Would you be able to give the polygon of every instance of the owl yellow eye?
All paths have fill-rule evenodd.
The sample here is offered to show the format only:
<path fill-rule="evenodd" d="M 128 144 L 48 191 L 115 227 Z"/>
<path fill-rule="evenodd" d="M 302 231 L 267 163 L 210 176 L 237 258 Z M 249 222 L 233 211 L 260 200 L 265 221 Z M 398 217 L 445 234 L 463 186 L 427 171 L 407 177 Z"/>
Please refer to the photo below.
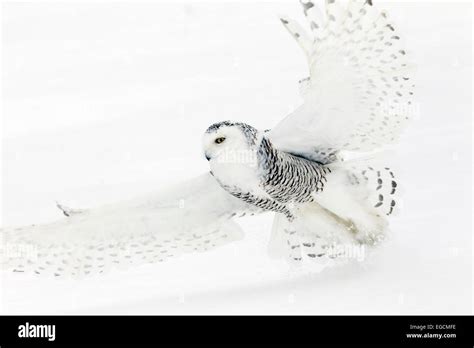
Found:
<path fill-rule="evenodd" d="M 224 137 L 218 137 L 220 138 L 216 138 L 215 141 L 216 144 L 220 144 L 225 141 L 226 138 Z"/>

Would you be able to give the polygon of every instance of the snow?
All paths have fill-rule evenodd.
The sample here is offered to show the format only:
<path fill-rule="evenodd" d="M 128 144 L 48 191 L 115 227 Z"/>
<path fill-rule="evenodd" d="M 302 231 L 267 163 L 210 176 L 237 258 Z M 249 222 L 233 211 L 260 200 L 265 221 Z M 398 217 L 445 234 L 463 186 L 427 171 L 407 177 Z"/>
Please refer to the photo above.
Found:
<path fill-rule="evenodd" d="M 307 75 L 303 54 L 276 17 L 281 13 L 302 20 L 299 4 L 292 2 L 189 2 L 167 3 L 66 2 L 4 3 L 2 18 L 3 149 L 2 168 L 2 224 L 6 226 L 48 222 L 60 218 L 55 199 L 71 207 L 86 208 L 132 197 L 197 175 L 209 169 L 201 149 L 201 135 L 210 124 L 227 119 L 244 121 L 260 129 L 269 129 L 300 103 L 297 81 Z M 187 255 L 160 265 L 150 265 L 83 280 L 56 280 L 2 273 L 1 314 L 191 314 L 466 314 L 472 312 L 471 101 L 471 4 L 446 2 L 382 3 L 401 30 L 410 54 L 418 65 L 417 90 L 419 116 L 404 135 L 397 150 L 404 191 L 403 212 L 392 220 L 392 239 L 365 262 L 311 272 L 288 272 L 285 264 L 266 255 L 272 220 L 271 214 L 239 219 L 247 238 L 205 254 Z"/>

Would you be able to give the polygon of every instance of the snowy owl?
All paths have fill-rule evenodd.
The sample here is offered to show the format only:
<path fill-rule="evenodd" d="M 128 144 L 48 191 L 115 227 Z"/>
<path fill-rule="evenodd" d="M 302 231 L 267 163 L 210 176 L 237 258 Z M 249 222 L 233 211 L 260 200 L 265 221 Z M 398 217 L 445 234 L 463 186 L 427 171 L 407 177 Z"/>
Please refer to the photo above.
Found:
<path fill-rule="evenodd" d="M 326 0 L 324 4 L 302 1 L 305 16 L 308 22 L 308 31 L 290 18 L 280 18 L 283 24 L 304 51 L 309 67 L 309 77 L 299 81 L 303 104 L 270 130 L 259 130 L 247 124 L 235 121 L 224 121 L 209 126 L 203 136 L 203 152 L 210 165 L 210 172 L 175 187 L 132 200 L 88 210 L 74 210 L 58 204 L 66 217 L 52 224 L 1 229 L 1 265 L 4 270 L 59 276 L 80 276 L 102 273 L 111 268 L 146 263 L 161 262 L 184 253 L 205 251 L 242 238 L 243 232 L 234 220 L 243 215 L 270 212 L 275 214 L 269 249 L 272 256 L 285 258 L 292 263 L 336 259 L 345 255 L 333 252 L 335 246 L 348 245 L 373 247 L 383 240 L 388 228 L 388 218 L 397 207 L 398 186 L 393 170 L 383 162 L 380 150 L 395 142 L 407 124 L 413 91 L 412 70 L 398 33 L 385 12 L 377 10 L 370 1 L 350 1 L 343 4 L 333 0 Z"/>

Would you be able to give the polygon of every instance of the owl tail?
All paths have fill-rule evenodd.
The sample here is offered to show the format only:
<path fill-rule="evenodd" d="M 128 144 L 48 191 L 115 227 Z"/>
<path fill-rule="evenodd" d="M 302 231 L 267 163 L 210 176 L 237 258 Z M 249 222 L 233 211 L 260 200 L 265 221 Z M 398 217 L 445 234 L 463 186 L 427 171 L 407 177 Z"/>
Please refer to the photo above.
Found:
<path fill-rule="evenodd" d="M 331 171 L 327 178 L 323 191 L 314 195 L 314 202 L 304 204 L 295 208 L 294 212 L 295 218 L 292 222 L 279 213 L 275 218 L 269 248 L 270 256 L 287 258 L 292 262 L 298 262 L 306 259 L 327 262 L 331 260 L 356 259 L 360 261 L 365 258 L 367 252 L 385 239 L 388 229 L 388 217 L 394 214 L 399 206 L 398 201 L 399 185 L 393 170 L 377 158 L 372 157 L 338 162 L 328 165 Z"/>
<path fill-rule="evenodd" d="M 399 211 L 399 204 L 401 190 L 398 179 L 395 175 L 396 171 L 392 166 L 388 166 L 384 163 L 384 159 L 380 159 L 377 157 L 367 157 L 344 161 L 332 166 L 333 170 L 340 171 L 346 176 L 346 180 L 344 184 L 352 194 L 365 201 L 369 208 L 374 208 L 377 214 L 384 216 L 389 216 L 395 214 Z"/>

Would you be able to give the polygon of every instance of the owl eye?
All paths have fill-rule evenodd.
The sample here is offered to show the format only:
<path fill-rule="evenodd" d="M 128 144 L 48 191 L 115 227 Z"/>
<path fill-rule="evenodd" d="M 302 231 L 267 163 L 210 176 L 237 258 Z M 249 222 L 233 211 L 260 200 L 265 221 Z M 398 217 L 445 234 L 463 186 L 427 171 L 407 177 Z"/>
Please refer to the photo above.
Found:
<path fill-rule="evenodd" d="M 226 138 L 224 137 L 218 137 L 220 138 L 216 138 L 215 141 L 216 144 L 220 144 L 225 141 Z"/>

